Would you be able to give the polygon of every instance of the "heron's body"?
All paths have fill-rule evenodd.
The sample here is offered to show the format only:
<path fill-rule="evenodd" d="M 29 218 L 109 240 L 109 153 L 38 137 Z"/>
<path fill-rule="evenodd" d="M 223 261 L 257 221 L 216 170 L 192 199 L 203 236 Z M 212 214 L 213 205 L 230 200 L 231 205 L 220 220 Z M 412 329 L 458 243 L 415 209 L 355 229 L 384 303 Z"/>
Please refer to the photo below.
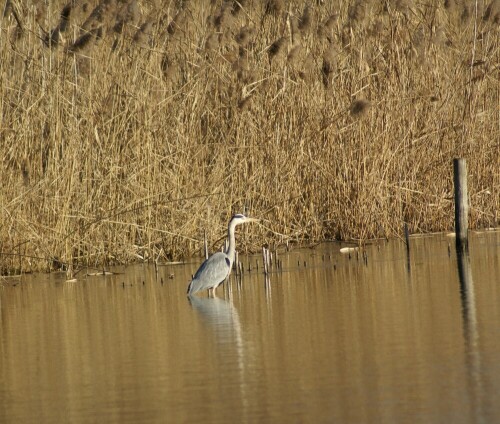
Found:
<path fill-rule="evenodd" d="M 204 261 L 195 274 L 188 287 L 187 294 L 191 295 L 203 290 L 214 290 L 230 275 L 235 253 L 235 227 L 246 222 L 257 221 L 254 219 L 245 217 L 244 215 L 238 214 L 231 219 L 228 228 L 228 248 L 223 252 L 217 252 Z"/>
<path fill-rule="evenodd" d="M 217 252 L 204 261 L 197 271 L 188 287 L 188 294 L 193 294 L 199 291 L 213 289 L 215 290 L 227 277 L 230 272 L 232 264 L 227 254 L 223 252 Z"/>

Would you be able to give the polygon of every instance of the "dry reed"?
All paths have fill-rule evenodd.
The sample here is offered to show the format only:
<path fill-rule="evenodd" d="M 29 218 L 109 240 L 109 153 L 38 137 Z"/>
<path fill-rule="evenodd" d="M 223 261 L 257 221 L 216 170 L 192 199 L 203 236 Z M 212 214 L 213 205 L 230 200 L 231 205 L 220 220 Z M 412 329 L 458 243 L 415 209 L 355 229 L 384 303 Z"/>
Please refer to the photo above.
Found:
<path fill-rule="evenodd" d="M 244 210 L 269 221 L 247 233 L 245 248 L 253 250 L 272 239 L 273 244 L 331 239 L 357 239 L 397 236 L 406 222 L 411 233 L 453 229 L 451 161 L 454 156 L 468 159 L 472 228 L 499 225 L 500 47 L 498 0 L 475 8 L 462 1 L 319 2 L 267 0 L 195 2 L 179 1 L 167 3 L 132 0 L 11 2 L 1 22 L 0 47 L 0 273 L 129 262 L 134 260 L 173 259 L 201 252 L 204 228 L 209 240 L 219 240 L 231 213 Z"/>

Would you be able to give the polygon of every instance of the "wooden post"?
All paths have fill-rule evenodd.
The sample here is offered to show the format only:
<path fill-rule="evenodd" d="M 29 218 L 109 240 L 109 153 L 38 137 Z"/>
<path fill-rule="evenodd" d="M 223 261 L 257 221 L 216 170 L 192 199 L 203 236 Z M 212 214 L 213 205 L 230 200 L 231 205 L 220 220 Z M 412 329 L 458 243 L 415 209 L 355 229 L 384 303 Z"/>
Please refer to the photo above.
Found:
<path fill-rule="evenodd" d="M 204 230 L 204 251 L 205 259 L 208 259 L 209 254 L 208 251 L 208 246 L 206 234 L 206 230 Z"/>
<path fill-rule="evenodd" d="M 457 250 L 464 251 L 468 250 L 468 211 L 469 207 L 468 202 L 467 179 L 466 159 L 453 159 L 454 177 L 454 188 L 455 210 L 455 222 L 456 244 Z"/>
<path fill-rule="evenodd" d="M 405 241 L 407 253 L 408 257 L 410 253 L 410 246 L 409 235 L 409 231 L 407 223 L 405 221 L 404 226 L 404 231 Z"/>
<path fill-rule="evenodd" d="M 409 231 L 407 223 L 405 221 L 404 226 L 404 231 L 406 248 L 407 258 L 407 269 L 409 273 L 411 269 L 410 252 L 410 248 Z"/>
<path fill-rule="evenodd" d="M 268 275 L 268 261 L 267 250 L 264 246 L 262 249 L 263 264 L 264 270 L 264 274 L 267 275 Z"/>

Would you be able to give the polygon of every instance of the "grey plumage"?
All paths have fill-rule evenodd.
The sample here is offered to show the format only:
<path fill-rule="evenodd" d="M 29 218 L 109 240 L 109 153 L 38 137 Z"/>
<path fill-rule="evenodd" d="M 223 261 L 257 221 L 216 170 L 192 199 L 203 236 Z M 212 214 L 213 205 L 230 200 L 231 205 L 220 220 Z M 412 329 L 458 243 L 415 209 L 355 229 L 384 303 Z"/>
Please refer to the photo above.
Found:
<path fill-rule="evenodd" d="M 197 271 L 189 285 L 188 290 L 188 294 L 193 294 L 199 291 L 216 287 L 226 279 L 230 272 L 231 261 L 226 253 L 218 252 L 213 255 L 204 261 Z"/>

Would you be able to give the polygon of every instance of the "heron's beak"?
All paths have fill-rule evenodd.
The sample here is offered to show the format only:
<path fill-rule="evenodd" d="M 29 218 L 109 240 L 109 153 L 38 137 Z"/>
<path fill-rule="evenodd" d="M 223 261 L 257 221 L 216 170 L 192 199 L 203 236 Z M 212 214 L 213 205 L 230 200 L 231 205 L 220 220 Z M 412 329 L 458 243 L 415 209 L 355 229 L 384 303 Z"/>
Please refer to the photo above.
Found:
<path fill-rule="evenodd" d="M 260 219 L 255 218 L 251 218 L 247 217 L 247 222 L 260 222 Z"/>

